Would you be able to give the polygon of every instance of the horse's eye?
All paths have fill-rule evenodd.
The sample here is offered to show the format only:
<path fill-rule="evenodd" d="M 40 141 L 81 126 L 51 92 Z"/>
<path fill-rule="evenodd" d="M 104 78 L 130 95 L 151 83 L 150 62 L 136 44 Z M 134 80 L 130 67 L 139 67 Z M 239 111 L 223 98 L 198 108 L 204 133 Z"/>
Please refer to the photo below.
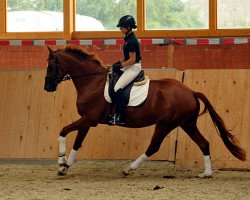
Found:
<path fill-rule="evenodd" d="M 47 68 L 47 72 L 50 73 L 54 73 L 55 70 L 53 66 L 54 65 L 48 64 Z"/>
<path fill-rule="evenodd" d="M 53 67 L 50 63 L 48 66 L 49 69 L 53 69 Z"/>

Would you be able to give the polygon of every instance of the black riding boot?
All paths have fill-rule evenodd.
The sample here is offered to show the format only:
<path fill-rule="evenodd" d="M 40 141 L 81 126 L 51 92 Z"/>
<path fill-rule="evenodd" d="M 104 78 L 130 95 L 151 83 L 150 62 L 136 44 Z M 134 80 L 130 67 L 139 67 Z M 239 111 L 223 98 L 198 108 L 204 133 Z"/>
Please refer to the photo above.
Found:
<path fill-rule="evenodd" d="M 122 89 L 119 89 L 115 94 L 115 103 L 114 101 L 115 107 L 115 112 L 114 116 L 110 117 L 109 122 L 109 124 L 118 125 L 123 125 L 125 124 L 124 119 L 124 111 L 126 106 L 124 102 L 124 100 L 122 96 Z"/>

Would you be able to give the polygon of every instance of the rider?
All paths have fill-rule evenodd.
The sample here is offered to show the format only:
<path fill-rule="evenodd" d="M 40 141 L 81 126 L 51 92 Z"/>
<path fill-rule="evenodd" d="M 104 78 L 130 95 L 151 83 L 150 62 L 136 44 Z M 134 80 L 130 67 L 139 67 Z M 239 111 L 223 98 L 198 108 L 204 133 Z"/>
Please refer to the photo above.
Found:
<path fill-rule="evenodd" d="M 116 124 L 120 125 L 124 124 L 124 117 L 123 115 L 126 105 L 124 105 L 123 100 L 121 95 L 122 89 L 126 87 L 132 80 L 134 80 L 141 71 L 141 63 L 140 44 L 137 37 L 132 30 L 137 28 L 135 19 L 130 15 L 126 15 L 121 17 L 117 25 L 120 29 L 121 32 L 125 35 L 124 40 L 123 52 L 124 56 L 121 60 L 117 62 L 112 65 L 114 73 L 120 70 L 124 72 L 123 73 L 116 83 L 114 88 L 115 94 L 115 112 L 114 116 L 109 116 L 109 124 Z"/>

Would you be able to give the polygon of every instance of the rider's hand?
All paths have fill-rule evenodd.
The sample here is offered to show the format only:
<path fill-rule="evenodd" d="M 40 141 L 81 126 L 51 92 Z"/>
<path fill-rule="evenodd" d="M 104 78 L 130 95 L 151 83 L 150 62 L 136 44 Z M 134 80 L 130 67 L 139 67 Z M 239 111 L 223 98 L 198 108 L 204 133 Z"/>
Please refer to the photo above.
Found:
<path fill-rule="evenodd" d="M 112 65 L 106 65 L 106 70 L 109 71 L 111 69 Z"/>
<path fill-rule="evenodd" d="M 117 62 L 112 65 L 113 71 L 115 73 L 119 72 L 122 67 L 122 63 L 120 62 L 121 61 Z"/>

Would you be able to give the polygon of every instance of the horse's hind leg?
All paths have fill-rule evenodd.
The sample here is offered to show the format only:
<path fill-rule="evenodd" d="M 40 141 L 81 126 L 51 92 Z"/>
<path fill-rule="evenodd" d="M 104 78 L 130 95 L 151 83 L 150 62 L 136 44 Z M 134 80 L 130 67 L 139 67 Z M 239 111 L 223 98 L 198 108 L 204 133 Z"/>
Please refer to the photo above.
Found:
<path fill-rule="evenodd" d="M 162 143 L 164 139 L 175 127 L 168 126 L 160 124 L 156 124 L 156 126 L 155 131 L 151 140 L 151 142 L 147 149 L 145 153 L 143 154 L 138 158 L 126 169 L 123 172 L 124 175 L 129 175 L 131 171 L 133 171 L 139 168 L 145 161 L 149 159 L 150 155 L 151 156 L 159 150 Z"/>
<path fill-rule="evenodd" d="M 199 147 L 202 152 L 204 156 L 204 161 L 205 169 L 204 173 L 198 175 L 198 177 L 203 178 L 207 178 L 212 176 L 211 160 L 210 157 L 209 143 L 203 136 L 200 132 L 196 125 L 196 123 L 191 123 L 193 124 L 187 124 L 180 127 L 190 136 L 190 137 Z"/>

